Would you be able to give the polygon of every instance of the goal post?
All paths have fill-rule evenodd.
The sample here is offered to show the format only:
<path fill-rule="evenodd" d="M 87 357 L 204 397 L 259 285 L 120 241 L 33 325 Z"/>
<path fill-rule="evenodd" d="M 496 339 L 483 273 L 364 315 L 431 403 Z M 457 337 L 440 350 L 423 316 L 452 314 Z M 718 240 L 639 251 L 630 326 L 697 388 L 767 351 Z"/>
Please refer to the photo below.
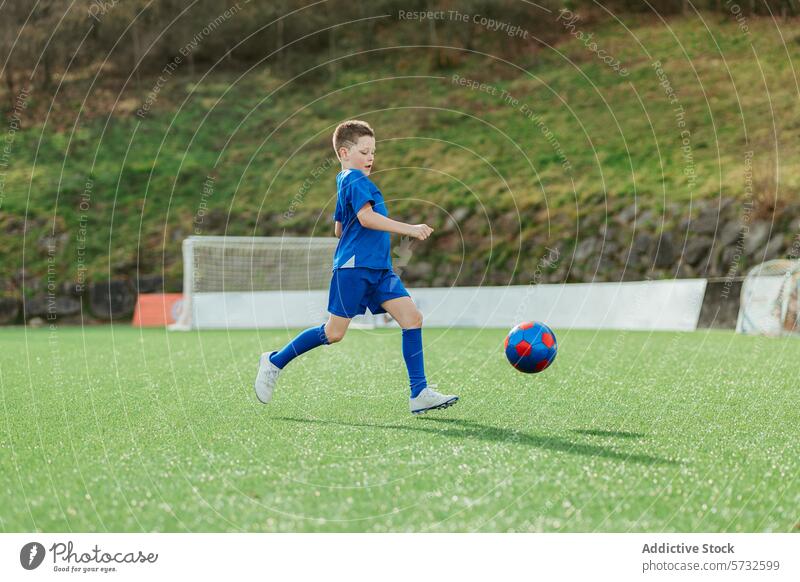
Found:
<path fill-rule="evenodd" d="M 327 304 L 332 258 L 339 239 L 332 237 L 252 237 L 230 236 L 191 236 L 183 241 L 183 307 L 176 323 L 170 326 L 171 330 L 303 327 L 321 323 L 327 319 Z"/>
<path fill-rule="evenodd" d="M 773 336 L 792 335 L 800 333 L 800 326 L 798 322 L 798 295 L 800 291 L 800 261 L 794 260 L 778 259 L 763 263 L 753 268 L 746 276 L 742 286 L 736 332 L 741 333 Z"/>

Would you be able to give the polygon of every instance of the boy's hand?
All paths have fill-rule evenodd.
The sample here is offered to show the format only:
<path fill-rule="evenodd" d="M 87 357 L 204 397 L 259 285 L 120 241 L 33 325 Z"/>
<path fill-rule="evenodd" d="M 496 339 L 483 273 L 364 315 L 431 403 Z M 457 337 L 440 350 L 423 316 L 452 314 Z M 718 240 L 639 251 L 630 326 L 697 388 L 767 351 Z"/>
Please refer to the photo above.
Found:
<path fill-rule="evenodd" d="M 419 224 L 415 225 L 410 225 L 409 236 L 410 236 L 419 240 L 425 240 L 430 236 L 433 231 L 431 227 L 426 224 Z"/>

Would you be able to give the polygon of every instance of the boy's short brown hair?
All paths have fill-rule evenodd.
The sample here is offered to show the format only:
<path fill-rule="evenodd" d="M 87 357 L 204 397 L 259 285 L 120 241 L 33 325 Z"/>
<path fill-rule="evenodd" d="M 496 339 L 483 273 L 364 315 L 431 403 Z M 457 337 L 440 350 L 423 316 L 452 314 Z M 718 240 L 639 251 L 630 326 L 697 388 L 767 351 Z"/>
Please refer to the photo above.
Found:
<path fill-rule="evenodd" d="M 343 147 L 349 148 L 356 144 L 359 139 L 364 136 L 374 137 L 375 135 L 373 130 L 367 122 L 359 120 L 348 120 L 338 125 L 333 134 L 333 146 L 338 158 L 340 148 Z"/>

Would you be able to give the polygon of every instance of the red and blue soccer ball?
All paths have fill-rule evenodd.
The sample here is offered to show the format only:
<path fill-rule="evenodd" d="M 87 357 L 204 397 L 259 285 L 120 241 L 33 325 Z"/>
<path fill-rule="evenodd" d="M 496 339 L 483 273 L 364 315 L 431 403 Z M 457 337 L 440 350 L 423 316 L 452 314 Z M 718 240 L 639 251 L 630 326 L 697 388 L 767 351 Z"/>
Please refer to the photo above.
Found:
<path fill-rule="evenodd" d="M 505 354 L 512 366 L 523 373 L 538 373 L 547 368 L 555 359 L 557 352 L 557 344 L 555 334 L 547 325 L 537 322 L 523 322 L 511 329 L 505 340 Z"/>

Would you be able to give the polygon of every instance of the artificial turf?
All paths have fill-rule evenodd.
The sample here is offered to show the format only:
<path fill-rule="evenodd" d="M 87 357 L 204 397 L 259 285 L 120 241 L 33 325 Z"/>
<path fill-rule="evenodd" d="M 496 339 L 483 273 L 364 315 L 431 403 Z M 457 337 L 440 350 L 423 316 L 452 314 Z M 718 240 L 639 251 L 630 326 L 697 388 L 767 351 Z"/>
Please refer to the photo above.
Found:
<path fill-rule="evenodd" d="M 490 531 L 792 531 L 800 528 L 800 388 L 797 381 L 800 340 L 744 337 L 725 332 L 665 333 L 557 330 L 560 351 L 554 365 L 540 375 L 523 375 L 509 366 L 502 353 L 503 329 L 425 329 L 428 381 L 462 396 L 456 407 L 419 417 L 410 416 L 399 330 L 351 330 L 342 343 L 310 352 L 286 367 L 271 405 L 259 405 L 251 388 L 259 352 L 282 345 L 293 331 L 175 332 L 114 327 L 0 330 L 0 531 Z"/>

